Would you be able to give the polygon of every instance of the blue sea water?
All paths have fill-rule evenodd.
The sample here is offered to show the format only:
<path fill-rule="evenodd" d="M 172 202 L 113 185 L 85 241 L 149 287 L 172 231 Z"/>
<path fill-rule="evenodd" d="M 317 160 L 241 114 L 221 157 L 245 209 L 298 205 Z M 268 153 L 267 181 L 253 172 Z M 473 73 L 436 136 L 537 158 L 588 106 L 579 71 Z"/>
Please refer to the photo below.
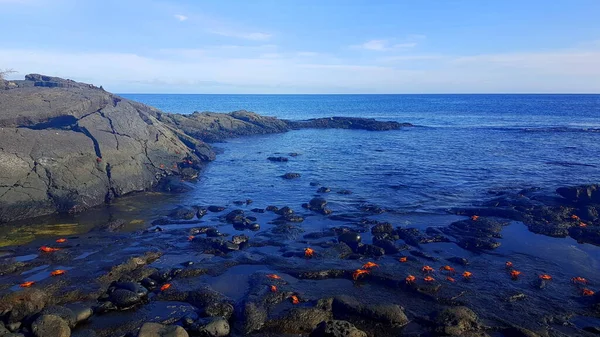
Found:
<path fill-rule="evenodd" d="M 353 208 L 357 203 L 369 202 L 405 213 L 438 212 L 446 208 L 469 205 L 488 197 L 491 190 L 537 187 L 553 189 L 558 186 L 600 182 L 600 95 L 197 95 L 125 94 L 124 97 L 142 102 L 165 111 L 185 114 L 200 111 L 228 112 L 242 109 L 286 119 L 302 119 L 332 116 L 366 117 L 412 123 L 418 127 L 386 132 L 374 132 L 351 130 L 301 130 L 280 134 L 232 139 L 216 146 L 224 151 L 209 165 L 192 197 L 195 202 L 215 203 L 248 198 L 258 201 L 294 205 L 307 201 L 316 189 L 308 182 L 318 182 L 335 190 L 347 189 L 353 191 L 352 195 L 330 194 L 329 199 L 337 209 Z M 277 154 L 285 155 L 291 152 L 300 153 L 287 163 L 270 163 L 265 158 Z M 286 181 L 276 177 L 287 172 L 299 172 L 303 177 L 296 181 Z"/>

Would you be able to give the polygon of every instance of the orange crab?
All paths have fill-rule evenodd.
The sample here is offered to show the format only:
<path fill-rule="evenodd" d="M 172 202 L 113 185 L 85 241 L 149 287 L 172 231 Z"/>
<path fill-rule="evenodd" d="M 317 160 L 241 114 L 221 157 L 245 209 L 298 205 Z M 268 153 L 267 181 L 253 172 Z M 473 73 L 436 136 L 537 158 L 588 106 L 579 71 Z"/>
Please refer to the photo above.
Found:
<path fill-rule="evenodd" d="M 405 280 L 407 284 L 411 284 L 415 282 L 416 281 L 416 277 L 412 275 L 408 275 L 405 279 Z"/>
<path fill-rule="evenodd" d="M 363 269 L 357 269 L 353 274 L 352 276 L 354 281 L 358 280 L 359 277 L 364 274 L 369 274 L 370 272 L 369 270 Z"/>
<path fill-rule="evenodd" d="M 521 274 L 521 272 L 517 270 L 512 270 L 510 273 L 510 275 L 513 280 L 517 280 Z"/>
<path fill-rule="evenodd" d="M 56 240 L 56 243 L 63 243 L 67 242 L 67 239 L 65 238 L 60 238 Z"/>
<path fill-rule="evenodd" d="M 571 219 L 576 220 L 580 220 L 580 217 L 574 214 L 572 216 L 571 214 Z"/>
<path fill-rule="evenodd" d="M 277 293 L 277 287 L 275 285 L 271 285 L 270 287 L 270 291 L 275 293 L 276 291 Z"/>
<path fill-rule="evenodd" d="M 464 271 L 466 272 L 463 272 L 462 276 L 464 277 L 462 278 L 469 279 L 474 275 L 470 272 L 468 271 Z"/>
<path fill-rule="evenodd" d="M 476 221 L 480 218 L 479 217 L 478 215 L 475 215 L 471 216 L 471 218 L 472 221 Z"/>
<path fill-rule="evenodd" d="M 188 236 L 188 241 L 193 241 L 195 238 L 195 236 Z"/>
<path fill-rule="evenodd" d="M 405 263 L 409 260 L 408 259 L 407 257 L 400 257 L 399 260 L 400 261 L 398 262 Z"/>
<path fill-rule="evenodd" d="M 171 284 L 167 283 L 165 284 L 162 286 L 161 285 L 160 291 L 165 291 L 169 289 L 170 287 L 171 289 Z"/>
<path fill-rule="evenodd" d="M 304 255 L 305 253 L 305 257 L 310 258 L 312 258 L 314 254 L 314 250 L 310 248 L 305 248 Z"/>
<path fill-rule="evenodd" d="M 20 283 L 20 287 L 24 288 L 28 288 L 34 285 L 36 283 L 33 281 L 27 281 L 25 282 L 21 284 Z"/>
<path fill-rule="evenodd" d="M 505 264 L 506 269 L 507 268 L 511 268 L 513 267 L 513 263 L 511 261 L 507 261 Z"/>
<path fill-rule="evenodd" d="M 448 276 L 447 278 L 446 276 L 446 280 L 453 283 L 456 282 L 454 278 Z"/>
<path fill-rule="evenodd" d="M 430 276 L 427 276 L 422 279 L 426 282 L 431 283 L 429 282 L 434 282 L 435 280 L 434 278 Z"/>
<path fill-rule="evenodd" d="M 275 274 L 267 274 L 266 277 L 271 279 L 275 279 L 277 280 L 282 279 L 281 277 Z"/>
<path fill-rule="evenodd" d="M 582 291 L 582 295 L 585 296 L 592 296 L 596 293 L 595 292 L 589 289 L 585 288 Z"/>
<path fill-rule="evenodd" d="M 295 295 L 292 295 L 291 298 L 292 304 L 294 304 L 295 305 L 300 303 L 300 302 L 299 298 Z"/>
<path fill-rule="evenodd" d="M 59 248 L 54 248 L 46 246 L 43 246 L 39 248 L 40 251 L 48 253 L 53 252 L 59 251 L 61 249 Z"/>
<path fill-rule="evenodd" d="M 587 226 L 587 224 L 583 222 L 579 222 L 578 226 L 582 228 L 588 227 Z"/>
<path fill-rule="evenodd" d="M 379 267 L 379 265 L 375 263 L 371 262 L 369 262 L 365 263 L 362 267 L 362 269 L 370 269 L 375 267 Z"/>
<path fill-rule="evenodd" d="M 446 271 L 451 273 L 455 273 L 457 271 L 454 268 L 448 265 L 446 265 L 439 268 L 440 271 Z"/>
<path fill-rule="evenodd" d="M 57 269 L 59 270 L 55 270 L 50 273 L 51 276 L 58 276 L 63 275 L 67 272 L 64 270 Z"/>
<path fill-rule="evenodd" d="M 539 274 L 539 278 L 543 280 L 552 280 L 552 276 L 547 274 L 541 274 L 540 276 Z"/>
<path fill-rule="evenodd" d="M 427 265 L 425 265 L 422 269 L 423 272 L 426 273 L 434 272 L 434 269 L 431 267 Z"/>
<path fill-rule="evenodd" d="M 573 277 L 572 279 L 571 277 L 571 282 L 575 284 L 586 284 L 588 283 L 587 279 L 586 279 L 582 277 Z"/>

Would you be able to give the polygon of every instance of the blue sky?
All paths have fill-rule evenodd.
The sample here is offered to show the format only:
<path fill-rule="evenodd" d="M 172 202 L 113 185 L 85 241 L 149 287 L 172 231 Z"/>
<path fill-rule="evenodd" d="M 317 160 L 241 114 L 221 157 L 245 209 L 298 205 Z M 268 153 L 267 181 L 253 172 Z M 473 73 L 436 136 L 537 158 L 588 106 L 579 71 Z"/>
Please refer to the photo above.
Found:
<path fill-rule="evenodd" d="M 217 1 L 187 0 L 103 0 L 0 0 L 0 18 L 4 33 L 0 35 L 0 68 L 13 68 L 19 72 L 14 78 L 34 72 L 64 77 L 104 86 L 108 90 L 121 93 L 474 93 L 513 92 L 517 93 L 570 92 L 600 93 L 600 0 L 513 0 L 495 1 L 473 0 L 221 0 Z"/>

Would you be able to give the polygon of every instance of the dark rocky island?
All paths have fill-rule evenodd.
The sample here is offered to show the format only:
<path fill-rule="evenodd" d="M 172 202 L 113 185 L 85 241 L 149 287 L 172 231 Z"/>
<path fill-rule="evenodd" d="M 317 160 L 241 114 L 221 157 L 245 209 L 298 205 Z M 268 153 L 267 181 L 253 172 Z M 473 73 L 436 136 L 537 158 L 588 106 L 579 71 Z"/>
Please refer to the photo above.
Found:
<path fill-rule="evenodd" d="M 196 177 L 206 163 L 214 159 L 215 154 L 208 142 L 217 142 L 233 137 L 284 132 L 299 128 L 346 128 L 370 130 L 395 130 L 410 124 L 341 117 L 304 121 L 288 121 L 262 116 L 246 111 L 238 111 L 227 114 L 206 112 L 187 115 L 165 113 L 151 107 L 119 97 L 93 85 L 31 73 L 22 81 L 3 81 L 4 90 L 0 90 L 0 211 L 0 223 L 59 212 L 78 212 L 133 192 L 149 190 L 157 186 L 170 190 L 179 190 L 178 186 L 165 186 L 165 177 L 177 175 L 187 179 Z"/>
<path fill-rule="evenodd" d="M 470 207 L 444 210 L 445 223 L 427 223 L 423 226 L 396 225 L 388 219 L 398 211 L 371 204 L 366 200 L 340 208 L 333 200 L 353 192 L 311 181 L 314 194 L 298 205 L 258 205 L 243 196 L 224 205 L 194 203 L 173 207 L 134 230 L 123 230 L 130 222 L 113 218 L 90 230 L 71 233 L 52 231 L 27 243 L 0 246 L 0 337 L 107 336 L 147 337 L 166 336 L 309 336 L 313 337 L 372 336 L 560 337 L 597 335 L 600 330 L 600 294 L 595 292 L 600 276 L 592 265 L 586 275 L 574 275 L 568 266 L 520 253 L 500 252 L 508 237 L 514 240 L 531 233 L 507 233 L 506 228 L 520 226 L 551 238 L 572 238 L 581 243 L 600 245 L 600 186 L 594 185 L 563 187 L 556 190 L 531 188 L 518 191 L 490 191 L 490 197 Z M 77 213 L 134 192 L 161 189 L 169 191 L 187 190 L 181 180 L 194 180 L 216 155 L 211 143 L 234 137 L 285 132 L 301 128 L 332 128 L 380 131 L 400 129 L 410 124 L 338 117 L 293 122 L 242 111 L 226 114 L 199 112 L 189 115 L 169 114 L 115 95 L 88 84 L 39 75 L 28 75 L 25 81 L 0 82 L 0 115 L 0 222 L 59 212 Z M 301 153 L 261 157 L 260 163 L 285 168 Z M 306 183 L 304 171 L 273 178 L 289 184 Z M 5 230 L 19 222 L 2 225 Z M 569 258 L 568 263 L 585 263 Z"/>

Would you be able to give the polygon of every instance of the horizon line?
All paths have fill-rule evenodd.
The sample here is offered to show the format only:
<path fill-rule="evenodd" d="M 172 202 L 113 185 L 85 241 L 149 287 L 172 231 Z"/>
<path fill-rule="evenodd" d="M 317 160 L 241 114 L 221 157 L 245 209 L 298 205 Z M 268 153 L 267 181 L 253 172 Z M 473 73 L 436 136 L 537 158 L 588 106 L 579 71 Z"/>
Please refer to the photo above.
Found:
<path fill-rule="evenodd" d="M 543 92 L 519 93 L 504 92 L 490 93 L 167 93 L 163 92 L 141 93 L 136 93 L 132 92 L 124 93 L 114 92 L 118 95 L 258 95 L 282 95 L 280 96 L 289 95 L 374 95 L 372 96 L 379 95 L 600 95 L 600 92 L 594 93 L 589 93 L 585 92 L 579 93 L 565 93 L 555 92 L 547 93 Z"/>

